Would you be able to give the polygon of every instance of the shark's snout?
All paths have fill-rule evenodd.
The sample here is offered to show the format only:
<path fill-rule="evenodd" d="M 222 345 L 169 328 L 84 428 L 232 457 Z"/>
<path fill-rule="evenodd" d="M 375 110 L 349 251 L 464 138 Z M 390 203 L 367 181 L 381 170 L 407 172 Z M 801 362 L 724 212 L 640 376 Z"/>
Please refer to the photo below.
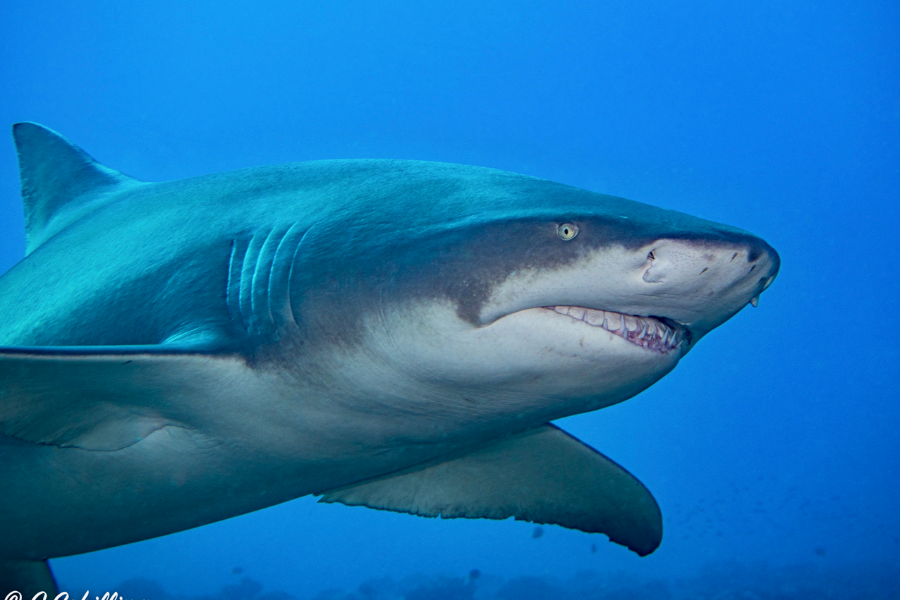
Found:
<path fill-rule="evenodd" d="M 763 240 L 746 234 L 731 240 L 685 240 L 669 239 L 659 240 L 649 249 L 641 279 L 645 286 L 642 293 L 655 299 L 660 306 L 661 314 L 682 323 L 695 334 L 701 336 L 731 317 L 749 303 L 757 306 L 761 293 L 770 286 L 778 272 L 780 261 L 778 254 Z"/>
<path fill-rule="evenodd" d="M 600 244 L 584 252 L 576 259 L 561 265 L 518 270 L 497 287 L 481 313 L 481 323 L 488 324 L 518 311 L 541 307 L 602 327 L 630 341 L 634 337 L 645 347 L 657 347 L 665 352 L 672 350 L 670 337 L 665 336 L 667 329 L 677 329 L 679 346 L 683 340 L 687 346 L 730 318 L 749 303 L 757 304 L 759 296 L 773 281 L 780 264 L 778 254 L 763 240 L 740 230 L 713 226 L 698 220 L 703 229 L 671 229 L 656 236 L 646 235 L 611 244 Z M 657 322 L 641 336 L 643 328 L 635 322 L 627 328 L 623 317 L 631 319 L 654 318 Z M 651 343 L 644 344 L 649 333 Z M 608 326 L 603 326 L 604 315 Z"/>

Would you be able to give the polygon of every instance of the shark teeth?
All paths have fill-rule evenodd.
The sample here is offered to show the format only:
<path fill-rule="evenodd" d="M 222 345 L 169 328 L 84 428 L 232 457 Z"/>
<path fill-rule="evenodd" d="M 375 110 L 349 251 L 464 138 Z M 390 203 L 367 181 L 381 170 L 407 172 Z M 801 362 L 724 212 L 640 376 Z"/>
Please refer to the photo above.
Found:
<path fill-rule="evenodd" d="M 658 319 L 651 317 L 642 317 L 601 310 L 570 306 L 546 306 L 545 308 L 574 319 L 582 321 L 591 326 L 601 328 L 636 345 L 663 353 L 667 353 L 675 349 L 682 343 L 683 335 L 678 330 L 665 324 Z"/>

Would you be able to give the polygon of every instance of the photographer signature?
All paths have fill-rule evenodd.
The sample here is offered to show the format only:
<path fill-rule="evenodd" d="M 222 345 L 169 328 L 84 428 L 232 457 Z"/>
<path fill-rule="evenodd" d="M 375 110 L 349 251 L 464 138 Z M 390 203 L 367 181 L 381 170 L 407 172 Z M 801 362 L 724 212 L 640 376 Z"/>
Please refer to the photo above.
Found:
<path fill-rule="evenodd" d="M 100 596 L 95 596 L 95 600 L 127 600 L 123 597 L 116 592 L 111 593 L 107 592 Z M 7 594 L 4 600 L 23 600 L 23 597 L 21 593 L 17 591 L 12 591 Z M 49 600 L 48 595 L 42 591 L 34 595 L 30 600 Z M 69 600 L 70 596 L 67 592 L 61 592 L 52 600 Z M 88 589 L 80 600 L 90 600 L 90 593 Z"/>

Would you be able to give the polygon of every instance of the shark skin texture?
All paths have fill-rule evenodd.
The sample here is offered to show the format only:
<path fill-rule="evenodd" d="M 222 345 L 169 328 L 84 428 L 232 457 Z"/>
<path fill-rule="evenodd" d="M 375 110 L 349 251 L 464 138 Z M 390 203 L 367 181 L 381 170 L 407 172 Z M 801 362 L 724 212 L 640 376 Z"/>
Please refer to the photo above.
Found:
<path fill-rule="evenodd" d="M 46 560 L 161 536 L 314 494 L 325 501 L 429 516 L 527 520 L 601 534 L 643 556 L 656 550 L 662 539 L 662 514 L 649 491 L 621 466 L 552 425 L 550 421 L 624 402 L 661 379 L 710 331 L 759 298 L 777 275 L 781 259 L 766 242 L 747 232 L 672 211 L 527 176 L 479 167 L 403 160 L 330 160 L 262 167 L 159 183 L 141 182 L 99 164 L 62 136 L 36 123 L 18 123 L 13 129 L 20 165 L 27 237 L 26 257 L 0 278 L 0 549 L 0 593 L 56 590 Z"/>

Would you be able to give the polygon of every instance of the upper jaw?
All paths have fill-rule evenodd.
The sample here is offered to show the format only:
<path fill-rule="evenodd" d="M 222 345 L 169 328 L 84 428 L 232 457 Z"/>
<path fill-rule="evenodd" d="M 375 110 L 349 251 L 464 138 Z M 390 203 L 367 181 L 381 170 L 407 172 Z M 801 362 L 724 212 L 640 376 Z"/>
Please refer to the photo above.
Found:
<path fill-rule="evenodd" d="M 585 323 L 589 326 L 601 328 L 631 343 L 651 351 L 663 354 L 668 354 L 681 348 L 685 349 L 690 343 L 692 335 L 689 329 L 673 320 L 663 317 L 629 315 L 613 311 L 573 306 L 556 305 L 543 308 Z"/>
<path fill-rule="evenodd" d="M 770 285 L 778 270 L 778 255 L 760 240 L 757 246 L 721 242 L 689 240 L 657 240 L 638 248 L 612 245 L 585 253 L 579 261 L 558 266 L 554 269 L 521 269 L 496 286 L 480 312 L 480 325 L 484 326 L 514 312 L 542 307 L 608 330 L 629 341 L 640 340 L 641 346 L 652 328 L 661 333 L 663 340 L 650 340 L 664 349 L 670 342 L 665 337 L 667 328 L 678 334 L 682 353 L 707 333 L 733 316 Z M 649 332 L 640 337 L 646 323 Z M 625 330 L 620 324 L 624 315 Z"/>

